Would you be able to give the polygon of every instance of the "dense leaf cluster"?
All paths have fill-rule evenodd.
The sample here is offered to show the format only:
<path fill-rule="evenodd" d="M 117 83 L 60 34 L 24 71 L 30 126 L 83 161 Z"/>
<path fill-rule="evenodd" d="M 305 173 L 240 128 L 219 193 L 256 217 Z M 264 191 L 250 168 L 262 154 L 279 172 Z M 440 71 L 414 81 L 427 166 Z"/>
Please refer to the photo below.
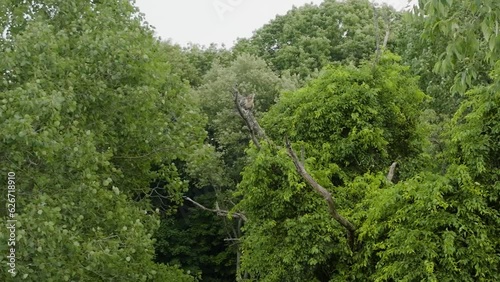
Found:
<path fill-rule="evenodd" d="M 149 183 L 156 178 L 163 178 L 169 184 L 165 186 L 174 201 L 185 187 L 171 160 L 187 159 L 192 147 L 201 145 L 205 137 L 199 115 L 192 110 L 185 86 L 172 72 L 161 47 L 129 1 L 35 1 L 1 1 L 6 13 L 0 22 L 4 35 L 0 40 L 2 57 L 0 64 L 1 81 L 0 90 L 1 141 L 0 146 L 2 163 L 0 170 L 3 181 L 10 170 L 18 176 L 17 193 L 17 209 L 16 278 L 12 277 L 3 266 L 0 271 L 3 282 L 22 278 L 28 281 L 72 281 L 109 280 L 132 281 L 163 280 L 192 281 L 190 277 L 175 268 L 154 263 L 153 233 L 158 224 L 157 217 L 145 213 L 150 209 L 147 199 L 141 200 L 149 191 Z M 8 229 L 2 228 L 0 238 L 6 242 Z M 155 163 L 161 168 L 153 171 L 150 166 Z M 1 244 L 2 254 L 6 251 L 6 244 Z M 6 257 L 2 255 L 1 262 L 5 266 Z"/>

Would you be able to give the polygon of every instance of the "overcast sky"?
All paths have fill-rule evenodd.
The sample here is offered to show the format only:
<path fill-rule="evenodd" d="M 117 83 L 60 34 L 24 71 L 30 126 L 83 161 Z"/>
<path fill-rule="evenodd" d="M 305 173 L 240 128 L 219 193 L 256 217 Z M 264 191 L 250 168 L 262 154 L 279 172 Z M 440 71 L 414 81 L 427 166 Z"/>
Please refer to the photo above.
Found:
<path fill-rule="evenodd" d="M 278 14 L 284 14 L 294 6 L 300 6 L 306 3 L 320 4 L 323 0 L 136 0 L 136 5 L 146 16 L 146 20 L 156 28 L 156 34 L 163 39 L 170 39 L 175 43 L 185 45 L 190 42 L 205 45 L 212 43 L 223 44 L 230 48 L 238 37 L 250 37 L 253 31 L 267 23 Z M 378 3 L 387 3 L 400 10 L 408 4 L 408 0 L 377 0 Z"/>

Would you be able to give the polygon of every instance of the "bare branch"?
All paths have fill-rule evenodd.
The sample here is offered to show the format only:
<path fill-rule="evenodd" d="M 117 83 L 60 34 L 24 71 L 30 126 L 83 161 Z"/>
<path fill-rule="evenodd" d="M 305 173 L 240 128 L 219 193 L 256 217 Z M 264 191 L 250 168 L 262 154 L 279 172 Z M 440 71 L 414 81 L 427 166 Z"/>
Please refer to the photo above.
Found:
<path fill-rule="evenodd" d="M 375 61 L 375 65 L 379 63 L 378 62 L 380 58 L 381 53 L 386 49 L 387 44 L 390 34 L 390 22 L 389 15 L 386 14 L 384 19 L 385 23 L 385 34 L 382 46 L 380 46 L 380 34 L 378 21 L 378 17 L 377 8 L 375 4 L 376 3 L 373 3 L 374 21 L 375 32 L 376 44 Z"/>
<path fill-rule="evenodd" d="M 227 217 L 230 213 L 232 217 L 236 219 L 240 219 L 244 221 L 248 221 L 247 220 L 246 216 L 242 213 L 232 213 L 232 214 L 228 211 L 219 209 L 218 204 L 216 208 L 217 209 L 212 209 L 208 208 L 197 202 L 188 197 L 184 196 L 183 197 L 184 199 L 192 203 L 199 208 L 200 208 L 207 211 L 214 212 L 219 216 L 222 216 Z"/>
<path fill-rule="evenodd" d="M 354 225 L 341 215 L 338 212 L 333 198 L 330 192 L 323 187 L 312 178 L 306 170 L 303 164 L 299 160 L 297 156 L 293 150 L 289 141 L 286 137 L 285 142 L 288 153 L 292 160 L 295 166 L 297 171 L 304 179 L 308 184 L 312 186 L 314 190 L 324 198 L 328 205 L 329 212 L 331 216 L 347 230 L 348 234 L 348 240 L 352 250 L 354 246 L 354 237 L 356 229 Z"/>
<path fill-rule="evenodd" d="M 301 151 L 301 164 L 304 165 L 305 163 L 305 150 L 303 145 L 302 144 Z"/>
<path fill-rule="evenodd" d="M 288 140 L 286 138 L 286 146 L 298 173 L 312 186 L 314 190 L 324 198 L 328 205 L 328 209 L 331 216 L 347 230 L 347 238 L 349 245 L 352 250 L 354 249 L 354 241 L 356 228 L 353 224 L 337 212 L 334 200 L 330 192 L 317 183 L 306 171 L 303 163 L 306 155 L 302 149 L 302 163 L 292 149 Z M 242 105 L 241 100 L 244 97 L 240 95 L 236 85 L 233 89 L 234 101 L 240 115 L 245 121 L 252 135 L 252 139 L 255 145 L 260 149 L 258 137 L 270 142 L 262 129 L 250 110 L 245 109 Z M 200 208 L 220 214 L 227 215 L 227 211 L 222 211 L 219 209 L 209 209 L 201 205 L 186 197 L 185 198 L 192 202 Z M 247 221 L 243 214 L 233 214 L 233 218 L 240 218 L 244 221 Z"/>
<path fill-rule="evenodd" d="M 383 43 L 382 50 L 386 50 L 384 49 L 386 48 L 390 33 L 390 30 L 387 29 L 386 32 Z"/>
<path fill-rule="evenodd" d="M 396 163 L 398 162 L 393 162 L 390 167 L 389 170 L 389 171 L 386 178 L 388 180 L 386 181 L 392 182 L 395 172 L 395 170 L 398 164 Z"/>
<path fill-rule="evenodd" d="M 375 65 L 378 64 L 379 56 L 380 58 L 380 39 L 379 32 L 378 17 L 377 8 L 374 3 L 373 5 L 373 17 L 375 30 L 376 46 L 376 50 Z"/>
<path fill-rule="evenodd" d="M 385 23 L 385 35 L 382 47 L 383 50 L 385 50 L 387 45 L 388 40 L 390 35 L 391 23 L 390 14 L 388 13 L 387 12 L 384 19 Z"/>

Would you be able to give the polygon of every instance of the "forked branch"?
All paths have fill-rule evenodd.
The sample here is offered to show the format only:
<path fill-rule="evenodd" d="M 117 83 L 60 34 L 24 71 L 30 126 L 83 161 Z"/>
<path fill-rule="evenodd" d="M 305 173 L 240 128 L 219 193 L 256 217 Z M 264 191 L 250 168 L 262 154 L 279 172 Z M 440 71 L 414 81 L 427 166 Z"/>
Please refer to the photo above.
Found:
<path fill-rule="evenodd" d="M 217 204 L 216 209 L 212 209 L 208 208 L 197 202 L 188 197 L 184 196 L 183 198 L 188 201 L 192 203 L 199 208 L 200 208 L 204 210 L 216 213 L 219 216 L 223 216 L 225 217 L 229 215 L 230 214 L 233 218 L 238 219 L 240 219 L 244 221 L 248 221 L 247 220 L 246 216 L 242 213 L 231 213 L 228 211 L 219 209 L 218 205 Z"/>

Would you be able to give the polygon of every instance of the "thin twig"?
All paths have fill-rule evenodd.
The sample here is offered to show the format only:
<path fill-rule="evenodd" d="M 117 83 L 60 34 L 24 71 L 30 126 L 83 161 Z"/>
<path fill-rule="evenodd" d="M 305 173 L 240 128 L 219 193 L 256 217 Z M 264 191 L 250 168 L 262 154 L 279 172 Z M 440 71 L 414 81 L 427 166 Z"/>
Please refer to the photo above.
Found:
<path fill-rule="evenodd" d="M 247 220 L 246 216 L 242 213 L 230 213 L 230 212 L 226 210 L 222 210 L 217 207 L 216 209 L 212 209 L 208 208 L 197 202 L 188 197 L 184 196 L 183 197 L 184 199 L 192 203 L 196 206 L 204 210 L 216 213 L 219 216 L 226 216 L 230 215 L 234 218 L 238 219 L 242 219 L 243 221 L 247 221 Z"/>

